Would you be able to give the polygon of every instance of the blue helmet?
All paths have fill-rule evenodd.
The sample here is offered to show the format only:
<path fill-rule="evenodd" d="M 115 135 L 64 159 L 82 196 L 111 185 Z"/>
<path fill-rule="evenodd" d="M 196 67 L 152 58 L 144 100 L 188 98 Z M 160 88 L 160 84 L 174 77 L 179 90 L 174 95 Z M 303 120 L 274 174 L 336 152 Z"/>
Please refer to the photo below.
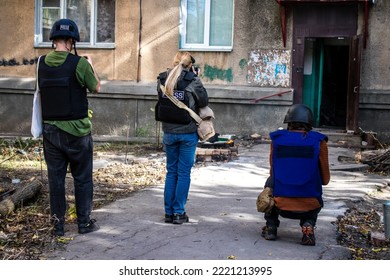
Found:
<path fill-rule="evenodd" d="M 68 37 L 72 38 L 77 41 L 80 41 L 80 37 L 79 33 L 78 28 L 75 22 L 69 19 L 58 19 L 53 25 L 50 34 L 49 40 L 52 40 L 59 37 Z"/>

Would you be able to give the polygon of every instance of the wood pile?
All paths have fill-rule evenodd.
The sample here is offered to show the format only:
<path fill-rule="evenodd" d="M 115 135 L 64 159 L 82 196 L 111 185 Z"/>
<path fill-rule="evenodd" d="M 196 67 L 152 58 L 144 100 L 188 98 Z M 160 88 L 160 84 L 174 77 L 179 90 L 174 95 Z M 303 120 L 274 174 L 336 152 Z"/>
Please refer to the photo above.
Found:
<path fill-rule="evenodd" d="M 384 149 L 386 150 L 381 149 L 383 150 L 378 150 L 372 151 L 362 154 L 361 162 L 370 166 L 373 172 L 379 172 L 390 173 L 390 149 Z"/>
<path fill-rule="evenodd" d="M 217 148 L 200 148 L 198 147 L 196 151 L 196 161 L 199 162 L 203 162 L 224 161 L 229 161 L 237 158 L 238 156 L 238 149 L 237 147 Z"/>

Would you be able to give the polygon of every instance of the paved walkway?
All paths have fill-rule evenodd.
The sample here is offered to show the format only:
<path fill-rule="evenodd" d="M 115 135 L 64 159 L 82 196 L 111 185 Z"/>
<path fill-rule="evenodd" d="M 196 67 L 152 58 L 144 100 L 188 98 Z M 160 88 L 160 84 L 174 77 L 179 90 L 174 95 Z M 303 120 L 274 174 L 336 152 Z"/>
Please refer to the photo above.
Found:
<path fill-rule="evenodd" d="M 330 147 L 331 181 L 329 185 L 324 187 L 324 199 L 325 205 L 319 216 L 316 233 L 317 245 L 313 247 L 300 245 L 301 234 L 298 220 L 281 219 L 277 241 L 266 241 L 260 235 L 260 230 L 264 223 L 263 214 L 256 211 L 255 201 L 268 175 L 268 168 L 269 144 L 260 144 L 249 148 L 239 147 L 239 159 L 226 163 L 218 163 L 193 169 L 191 188 L 187 205 L 190 222 L 182 225 L 167 224 L 163 222 L 163 186 L 150 187 L 93 212 L 93 216 L 101 227 L 99 231 L 84 235 L 78 235 L 72 225 L 67 225 L 65 237 L 74 236 L 74 240 L 69 243 L 64 251 L 57 251 L 46 257 L 50 259 L 91 260 L 225 260 L 229 258 L 240 260 L 348 260 L 349 254 L 347 249 L 338 245 L 336 241 L 336 227 L 333 223 L 339 215 L 343 215 L 346 209 L 346 200 L 358 201 L 366 194 L 379 186 L 386 186 L 390 181 L 386 178 L 364 172 L 365 165 L 340 163 L 337 156 L 353 157 L 353 151 L 346 148 Z"/>

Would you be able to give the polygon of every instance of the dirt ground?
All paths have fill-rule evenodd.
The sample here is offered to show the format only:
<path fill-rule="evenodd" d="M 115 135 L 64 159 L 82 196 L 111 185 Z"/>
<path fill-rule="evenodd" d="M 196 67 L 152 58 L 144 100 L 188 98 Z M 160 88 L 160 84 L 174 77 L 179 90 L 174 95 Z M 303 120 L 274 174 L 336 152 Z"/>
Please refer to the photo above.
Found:
<path fill-rule="evenodd" d="M 11 192 L 23 187 L 35 180 L 42 183 L 40 190 L 29 200 L 16 203 L 14 210 L 5 215 L 0 215 L 0 260 L 39 260 L 44 253 L 61 248 L 71 241 L 70 237 L 52 237 L 51 230 L 46 168 L 43 158 L 42 143 L 38 141 L 17 139 L 5 140 L 0 140 L 0 209 L 5 200 L 12 198 L 7 192 Z M 94 157 L 101 160 L 110 159 L 111 164 L 94 171 L 94 210 L 120 198 L 125 197 L 142 188 L 163 183 L 165 176 L 165 159 L 162 149 L 155 144 L 96 143 L 94 149 Z M 378 235 L 383 235 L 384 230 L 380 215 L 382 209 L 378 208 L 382 201 L 390 199 L 389 187 L 371 194 L 362 201 L 351 205 L 349 211 L 336 221 L 338 233 L 335 237 L 340 244 L 349 248 L 351 253 L 351 259 L 390 259 L 389 242 L 374 237 Z M 73 181 L 69 172 L 66 178 L 66 189 L 68 205 L 67 223 L 75 223 L 75 213 L 73 187 Z M 244 145 L 254 145 L 250 141 Z M 15 183 L 15 179 L 20 179 L 20 183 Z M 122 160 L 115 161 L 118 157 Z"/>

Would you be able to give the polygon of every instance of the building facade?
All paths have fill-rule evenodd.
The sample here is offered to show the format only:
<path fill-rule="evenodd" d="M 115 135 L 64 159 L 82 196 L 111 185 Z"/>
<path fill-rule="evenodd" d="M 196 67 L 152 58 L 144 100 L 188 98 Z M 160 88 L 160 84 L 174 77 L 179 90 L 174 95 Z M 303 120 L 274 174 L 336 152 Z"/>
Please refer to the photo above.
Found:
<path fill-rule="evenodd" d="M 28 136 L 37 58 L 52 49 L 48 36 L 52 23 L 58 18 L 67 17 L 76 21 L 80 30 L 81 42 L 76 43 L 78 55 L 90 54 L 102 81 L 102 93 L 90 96 L 90 105 L 94 112 L 94 135 L 157 137 L 158 125 L 154 120 L 154 105 L 156 101 L 156 78 L 158 73 L 169 67 L 176 52 L 180 50 L 191 52 L 201 70 L 201 78 L 209 93 L 211 105 L 216 114 L 216 128 L 218 133 L 240 135 L 256 133 L 264 135 L 283 125 L 283 118 L 289 106 L 294 103 L 305 103 L 313 110 L 317 127 L 358 134 L 364 131 L 374 131 L 381 142 L 390 142 L 390 50 L 390 32 L 388 28 L 390 20 L 390 1 L 382 0 L 263 0 L 85 0 L 1 0 L 0 21 L 2 28 L 2 48 L 0 58 L 0 132 L 4 134 Z"/>

